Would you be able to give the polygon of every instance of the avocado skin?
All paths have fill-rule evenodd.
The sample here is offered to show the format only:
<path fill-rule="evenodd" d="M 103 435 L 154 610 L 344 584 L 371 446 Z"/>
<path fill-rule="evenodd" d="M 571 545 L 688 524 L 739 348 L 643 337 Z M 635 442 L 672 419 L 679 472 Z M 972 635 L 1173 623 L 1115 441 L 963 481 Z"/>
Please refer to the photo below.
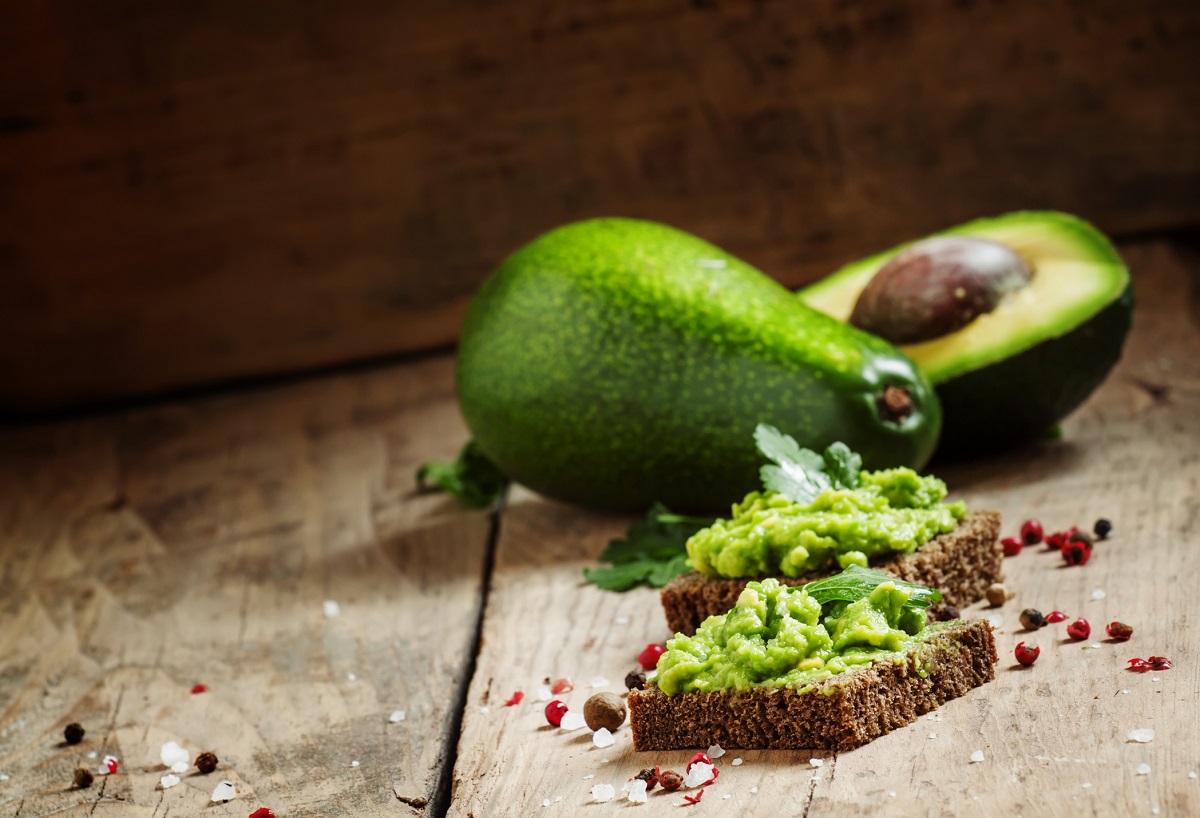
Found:
<path fill-rule="evenodd" d="M 910 360 L 890 344 L 811 309 L 758 270 L 693 235 L 653 222 L 608 217 L 571 224 L 547 233 L 517 251 L 487 279 L 470 305 L 459 343 L 457 385 L 463 416 L 480 447 L 508 476 L 548 496 L 599 509 L 642 511 L 657 500 L 678 511 L 719 511 L 760 485 L 753 430 L 760 421 L 777 426 L 807 447 L 819 450 L 839 439 L 863 455 L 866 468 L 925 464 L 936 443 L 942 415 L 931 386 Z M 915 412 L 899 425 L 879 419 L 875 396 L 888 383 L 909 386 Z"/>
<path fill-rule="evenodd" d="M 1060 420 L 1076 409 L 1102 383 L 1119 358 L 1132 322 L 1133 290 L 1131 281 L 1120 295 L 1087 321 L 1061 336 L 1047 340 L 1012 357 L 958 376 L 935 386 L 944 411 L 942 435 L 935 456 L 941 462 L 997 453 L 1023 442 L 1046 436 Z"/>

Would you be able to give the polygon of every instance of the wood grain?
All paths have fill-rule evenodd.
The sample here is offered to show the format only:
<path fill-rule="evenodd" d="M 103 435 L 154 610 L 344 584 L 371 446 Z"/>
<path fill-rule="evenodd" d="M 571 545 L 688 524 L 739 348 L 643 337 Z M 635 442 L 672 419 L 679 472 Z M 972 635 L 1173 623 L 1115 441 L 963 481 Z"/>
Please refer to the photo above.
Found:
<path fill-rule="evenodd" d="M 1130 251 L 1139 306 L 1125 359 L 1103 387 L 1066 423 L 1065 438 L 1000 458 L 942 471 L 958 498 L 1003 512 L 1009 534 L 1032 515 L 1053 529 L 1111 518 L 1116 532 L 1084 567 L 1068 568 L 1056 553 L 1033 547 L 1006 562 L 1007 582 L 1017 595 L 1000 610 L 968 609 L 967 616 L 1002 616 L 998 639 L 1001 661 L 995 681 L 922 720 L 850 753 L 816 753 L 823 766 L 813 767 L 806 752 L 732 752 L 718 763 L 722 774 L 699 805 L 707 815 L 977 815 L 982 816 L 1193 815 L 1200 811 L 1200 782 L 1188 775 L 1200 768 L 1200 649 L 1194 634 L 1200 623 L 1200 601 L 1192 586 L 1200 566 L 1200 358 L 1200 259 L 1179 257 L 1167 245 L 1151 244 Z M 667 637 L 656 593 L 646 590 L 611 595 L 580 582 L 580 571 L 629 520 L 600 517 L 521 493 L 503 516 L 484 628 L 485 638 L 467 704 L 449 815 L 460 816 L 528 815 L 549 799 L 544 814 L 577 814 L 590 802 L 593 783 L 621 785 L 641 768 L 658 764 L 681 769 L 691 752 L 635 753 L 625 726 L 610 749 L 595 749 L 586 730 L 568 734 L 547 727 L 537 701 L 508 708 L 496 706 L 513 690 L 535 691 L 545 677 L 606 678 L 615 692 L 644 644 Z M 1022 608 L 1058 609 L 1090 620 L 1095 650 L 1066 640 L 1064 623 L 1033 634 L 1021 631 L 1017 617 Z M 1143 675 L 1124 670 L 1128 657 L 1168 655 L 1176 669 Z M 1033 668 L 1018 667 L 1011 651 L 1020 640 L 1039 642 L 1043 653 Z M 1103 626 L 1115 618 L 1134 625 L 1134 637 L 1124 645 L 1106 640 Z M 672 814 L 682 795 L 652 794 L 642 813 Z M 1158 733 L 1148 745 L 1127 741 L 1128 732 L 1146 726 Z M 565 700 L 576 710 L 593 690 L 577 689 Z M 621 804 L 588 806 L 589 814 L 620 808 Z M 970 763 L 974 750 L 983 750 L 984 762 Z"/>
<path fill-rule="evenodd" d="M 473 650 L 490 526 L 486 513 L 465 511 L 442 496 L 413 496 L 413 470 L 424 459 L 452 454 L 465 435 L 450 392 L 451 361 L 439 361 L 309 383 L 299 386 L 50 427 L 12 430 L 0 437 L 0 748 L 0 814 L 30 816 L 58 813 L 120 816 L 245 815 L 261 805 L 283 815 L 423 815 L 442 806 L 441 776 Z M 161 789 L 160 746 L 173 739 L 193 752 L 212 750 L 224 761 L 216 773 L 203 777 L 193 768 L 174 789 Z M 98 767 L 89 752 L 118 755 L 122 771 L 82 791 L 70 789 L 75 766 Z M 235 782 L 242 793 L 226 806 L 208 804 L 213 788 L 222 778 Z M 78 747 L 62 746 L 62 728 L 73 720 L 85 726 L 88 735 Z M 340 616 L 326 618 L 323 600 L 340 603 Z M 395 709 L 406 710 L 404 722 L 388 722 Z M 207 684 L 210 692 L 192 695 L 194 683 Z"/>
<path fill-rule="evenodd" d="M 1114 232 L 1135 232 L 1200 223 L 1200 52 L 1200 6 L 1189 0 L 1014 3 L 960 0 L 789 3 L 646 0 L 581 3 L 439 4 L 374 0 L 337 4 L 226 0 L 189 5 L 135 0 L 118 4 L 11 0 L 2 4 L 0 113 L 0 406 L 27 412 L 312 368 L 452 343 L 468 295 L 504 256 L 542 231 L 573 219 L 614 214 L 658 219 L 698 233 L 792 285 L 812 280 L 844 262 L 966 219 L 1020 208 L 1055 207 L 1078 212 Z"/>

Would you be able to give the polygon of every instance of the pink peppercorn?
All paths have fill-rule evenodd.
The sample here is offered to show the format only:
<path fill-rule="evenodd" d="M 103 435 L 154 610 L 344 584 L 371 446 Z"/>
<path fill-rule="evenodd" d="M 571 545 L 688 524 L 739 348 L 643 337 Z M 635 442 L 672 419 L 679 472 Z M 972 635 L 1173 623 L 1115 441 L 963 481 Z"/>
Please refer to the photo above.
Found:
<path fill-rule="evenodd" d="M 1149 671 L 1151 668 L 1150 664 L 1145 660 L 1141 658 L 1136 657 L 1128 660 L 1128 670 L 1143 673 Z"/>
<path fill-rule="evenodd" d="M 568 710 L 567 705 L 560 700 L 554 699 L 545 706 L 544 714 L 549 724 L 556 727 L 560 726 L 564 715 Z"/>
<path fill-rule="evenodd" d="M 1045 616 L 1047 623 L 1056 623 L 1064 621 L 1067 619 L 1067 615 L 1061 611 L 1055 610 Z"/>
<path fill-rule="evenodd" d="M 1072 640 L 1077 641 L 1086 640 L 1090 635 L 1091 630 L 1090 625 L 1085 618 L 1078 618 L 1067 626 L 1066 630 L 1068 635 Z"/>
<path fill-rule="evenodd" d="M 248 818 L 275 818 L 273 811 L 265 807 L 261 807 L 250 814 Z"/>
<path fill-rule="evenodd" d="M 1040 647 L 1036 645 L 1028 646 L 1022 641 L 1017 644 L 1014 653 L 1016 659 L 1021 665 L 1028 666 L 1032 666 L 1040 654 Z"/>
<path fill-rule="evenodd" d="M 665 646 L 661 644 L 651 643 L 646 646 L 638 656 L 637 660 L 644 670 L 650 670 L 655 668 L 659 658 L 665 651 Z"/>
<path fill-rule="evenodd" d="M 1043 538 L 1043 528 L 1040 522 L 1036 519 L 1029 519 L 1022 524 L 1020 531 L 1021 538 L 1025 545 L 1033 545 L 1042 542 Z"/>
<path fill-rule="evenodd" d="M 693 755 L 686 768 L 689 772 L 692 766 L 697 763 L 712 764 L 712 760 L 708 754 L 704 752 L 698 752 Z"/>
<path fill-rule="evenodd" d="M 1013 557 L 1020 554 L 1024 545 L 1021 540 L 1014 537 L 1006 537 L 1001 540 L 1003 551 L 1005 557 Z"/>
<path fill-rule="evenodd" d="M 572 679 L 568 677 L 565 677 L 555 680 L 551 687 L 551 693 L 556 695 L 561 693 L 568 692 L 574 689 L 574 684 Z"/>
<path fill-rule="evenodd" d="M 1112 621 L 1106 627 L 1106 631 L 1109 637 L 1118 641 L 1126 641 L 1132 636 L 1133 630 L 1132 626 L 1126 624 L 1118 621 Z"/>

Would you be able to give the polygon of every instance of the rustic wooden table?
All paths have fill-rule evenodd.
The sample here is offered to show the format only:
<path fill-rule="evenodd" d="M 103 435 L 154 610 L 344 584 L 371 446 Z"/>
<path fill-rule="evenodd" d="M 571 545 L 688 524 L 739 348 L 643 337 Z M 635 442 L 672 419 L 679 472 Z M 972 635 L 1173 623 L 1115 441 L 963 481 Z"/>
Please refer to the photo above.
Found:
<path fill-rule="evenodd" d="M 608 814 L 625 803 L 591 804 L 593 783 L 621 784 L 647 764 L 681 766 L 690 753 L 636 754 L 623 727 L 611 748 L 594 748 L 586 730 L 567 734 L 547 727 L 536 693 L 545 679 L 571 675 L 578 683 L 567 702 L 578 707 L 595 687 L 618 691 L 641 646 L 668 637 L 654 591 L 607 594 L 581 582 L 580 571 L 630 521 L 549 502 L 517 488 L 500 514 L 464 510 L 444 496 L 414 494 L 413 469 L 425 459 L 452 457 L 467 436 L 453 402 L 452 360 L 447 357 L 229 396 L 2 433 L 0 444 L 0 815 L 243 816 L 264 805 L 280 816 Z M 1030 515 L 1056 528 L 1109 516 L 1117 531 L 1086 567 L 1066 568 L 1056 554 L 1033 548 L 1005 564 L 1015 598 L 998 610 L 969 609 L 967 615 L 1000 615 L 998 679 L 919 722 L 851 753 L 731 752 L 718 762 L 723 774 L 696 808 L 712 815 L 966 814 L 1039 816 L 1200 814 L 1199 628 L 1200 512 L 1200 263 L 1172 244 L 1127 246 L 1139 296 L 1135 328 L 1119 370 L 1066 425 L 1066 438 L 998 459 L 940 469 L 959 498 L 1003 511 L 1008 533 Z M 1031 670 L 1013 664 L 1018 613 L 1027 605 L 1089 618 L 1093 641 L 1071 644 L 1059 624 L 1037 634 L 1043 655 Z M 222 758 L 210 776 L 191 770 L 164 790 L 160 746 L 171 740 Z M 74 769 L 98 767 L 106 753 L 119 758 L 119 771 L 82 790 L 71 787 Z M 1169 655 L 1176 668 L 1150 675 L 1127 672 L 1127 658 Z M 1105 640 L 1102 625 L 1116 617 L 1135 625 L 1134 639 L 1122 645 Z M 683 803 L 681 795 L 653 793 L 642 812 L 661 814 Z M 234 782 L 238 797 L 223 805 L 209 803 L 219 781 Z M 64 745 L 62 728 L 75 720 L 88 730 L 82 744 Z M 1131 729 L 1154 728 L 1149 744 L 1127 740 Z M 525 701 L 504 706 L 517 689 Z"/>

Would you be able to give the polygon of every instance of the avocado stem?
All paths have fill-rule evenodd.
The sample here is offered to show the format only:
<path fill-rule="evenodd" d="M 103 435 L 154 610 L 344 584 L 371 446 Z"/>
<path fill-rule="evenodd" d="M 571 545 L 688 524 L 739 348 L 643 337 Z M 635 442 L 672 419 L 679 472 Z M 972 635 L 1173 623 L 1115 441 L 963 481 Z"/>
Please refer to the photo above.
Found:
<path fill-rule="evenodd" d="M 911 415 L 915 408 L 910 391 L 908 387 L 889 384 L 883 388 L 877 397 L 877 408 L 884 420 L 895 423 L 901 423 Z"/>

